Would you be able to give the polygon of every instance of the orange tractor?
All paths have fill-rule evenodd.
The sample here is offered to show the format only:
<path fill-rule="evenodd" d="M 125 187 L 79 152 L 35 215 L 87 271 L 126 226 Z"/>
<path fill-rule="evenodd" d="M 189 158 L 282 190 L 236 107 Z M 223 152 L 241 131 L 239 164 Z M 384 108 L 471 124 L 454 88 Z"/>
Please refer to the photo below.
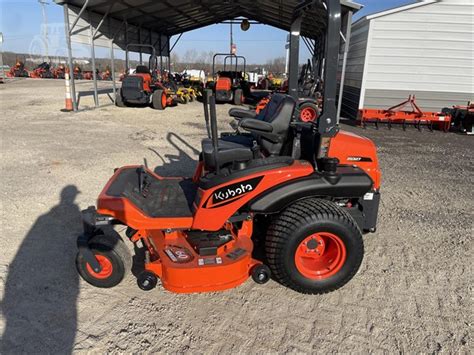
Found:
<path fill-rule="evenodd" d="M 30 74 L 31 79 L 32 78 L 54 78 L 53 73 L 51 70 L 51 67 L 49 63 L 45 62 L 39 64 Z"/>
<path fill-rule="evenodd" d="M 176 99 L 158 78 L 157 59 L 154 46 L 148 45 L 137 45 L 128 45 L 126 49 L 126 66 L 128 69 L 128 56 L 129 46 L 138 47 L 146 47 L 150 48 L 152 53 L 149 59 L 149 66 L 139 65 L 136 68 L 135 73 L 131 74 L 125 75 L 122 81 L 122 86 L 116 97 L 116 105 L 120 107 L 124 107 L 131 104 L 151 105 L 152 108 L 162 110 L 169 106 L 174 106 L 178 103 Z"/>
<path fill-rule="evenodd" d="M 19 60 L 17 60 L 17 61 L 7 74 L 7 77 L 13 78 L 14 77 L 29 77 L 29 73 L 28 72 L 25 68 L 25 66 L 23 62 Z"/>

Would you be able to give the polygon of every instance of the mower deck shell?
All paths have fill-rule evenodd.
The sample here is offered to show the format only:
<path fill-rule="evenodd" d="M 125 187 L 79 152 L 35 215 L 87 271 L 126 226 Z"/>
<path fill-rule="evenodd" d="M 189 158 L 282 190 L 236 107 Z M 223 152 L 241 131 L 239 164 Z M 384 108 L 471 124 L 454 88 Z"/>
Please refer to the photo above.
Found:
<path fill-rule="evenodd" d="M 150 231 L 149 240 L 158 257 L 145 265 L 145 269 L 159 276 L 165 289 L 178 293 L 184 293 L 218 291 L 229 289 L 237 286 L 246 281 L 253 266 L 259 263 L 250 256 L 253 248 L 253 244 L 250 238 L 251 234 L 246 233 L 234 234 L 234 241 L 227 244 L 213 256 L 199 256 L 187 241 L 184 233 L 178 232 L 164 233 L 160 231 Z M 169 247 L 185 250 L 191 257 L 191 261 L 181 263 L 172 261 L 166 252 Z M 241 252 L 234 256 L 235 251 Z"/>

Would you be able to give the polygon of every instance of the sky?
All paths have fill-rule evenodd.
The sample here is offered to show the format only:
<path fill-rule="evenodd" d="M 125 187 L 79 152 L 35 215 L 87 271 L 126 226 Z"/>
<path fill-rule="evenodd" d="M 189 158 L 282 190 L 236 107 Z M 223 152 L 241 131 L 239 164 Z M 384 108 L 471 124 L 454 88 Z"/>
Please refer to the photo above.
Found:
<path fill-rule="evenodd" d="M 42 50 L 37 45 L 41 39 L 43 18 L 40 4 L 35 0 L 0 0 L 0 30 L 3 34 L 3 51 L 39 54 Z M 234 41 L 237 45 L 238 54 L 246 56 L 249 63 L 265 63 L 270 59 L 285 56 L 285 45 L 287 33 L 283 31 L 264 25 L 252 25 L 247 32 L 242 32 L 238 26 L 234 26 Z M 229 25 L 214 25 L 183 34 L 181 39 L 174 49 L 179 56 L 183 56 L 188 50 L 223 52 L 229 51 Z M 50 47 L 50 54 L 66 55 L 63 22 L 63 8 L 49 0 L 50 4 L 46 6 Z M 417 0 L 356 0 L 365 7 L 355 15 L 355 20 L 366 15 L 415 2 Z M 86 46 L 73 44 L 73 56 L 88 56 L 89 50 Z M 108 51 L 100 48 L 96 50 L 96 57 L 108 57 Z M 124 58 L 120 50 L 114 53 L 117 58 Z M 302 62 L 309 55 L 302 49 Z"/>

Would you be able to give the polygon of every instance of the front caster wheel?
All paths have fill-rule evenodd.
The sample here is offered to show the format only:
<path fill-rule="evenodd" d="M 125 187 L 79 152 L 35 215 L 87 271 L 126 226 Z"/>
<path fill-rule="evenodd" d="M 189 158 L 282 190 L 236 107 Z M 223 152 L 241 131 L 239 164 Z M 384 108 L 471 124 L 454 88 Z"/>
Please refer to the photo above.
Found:
<path fill-rule="evenodd" d="M 269 267 L 265 265 L 261 264 L 253 267 L 251 271 L 251 276 L 254 281 L 258 284 L 264 284 L 268 282 L 270 280 L 271 276 L 271 272 Z"/>
<path fill-rule="evenodd" d="M 141 289 L 145 291 L 149 291 L 156 287 L 158 280 L 158 279 L 155 274 L 152 273 L 148 271 L 143 271 L 138 275 L 137 279 L 137 283 L 140 289 Z"/>
<path fill-rule="evenodd" d="M 76 267 L 78 272 L 85 281 L 94 286 L 102 288 L 110 288 L 119 284 L 123 279 L 126 273 L 130 268 L 130 262 L 131 258 L 128 250 L 124 243 L 118 234 L 114 232 L 109 232 L 106 234 L 99 234 L 93 237 L 89 242 L 89 248 L 97 260 L 100 266 L 100 271 L 96 272 L 83 257 L 81 253 L 78 253 L 76 259 Z"/>

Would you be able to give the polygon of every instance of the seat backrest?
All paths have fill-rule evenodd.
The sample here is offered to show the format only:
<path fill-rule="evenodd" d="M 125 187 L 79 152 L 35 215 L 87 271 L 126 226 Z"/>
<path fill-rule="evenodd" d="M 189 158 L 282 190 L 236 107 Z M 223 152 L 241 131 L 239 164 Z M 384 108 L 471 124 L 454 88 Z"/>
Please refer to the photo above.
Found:
<path fill-rule="evenodd" d="M 138 74 L 149 74 L 150 72 L 149 68 L 146 66 L 142 65 L 138 65 L 135 72 Z"/>
<path fill-rule="evenodd" d="M 287 95 L 281 94 L 273 94 L 270 99 L 270 100 L 267 104 L 261 111 L 259 114 L 259 119 L 260 119 L 267 122 L 271 122 L 272 117 L 275 113 L 276 111 Z"/>
<path fill-rule="evenodd" d="M 296 104 L 295 100 L 291 96 L 280 94 L 274 94 L 267 105 L 263 120 L 272 124 L 273 128 L 272 134 L 274 134 L 278 139 L 277 143 L 262 136 L 258 137 L 258 142 L 263 151 L 270 155 L 278 155 L 281 153 L 282 149 L 285 144 L 289 134 L 291 120 L 293 116 Z"/>

